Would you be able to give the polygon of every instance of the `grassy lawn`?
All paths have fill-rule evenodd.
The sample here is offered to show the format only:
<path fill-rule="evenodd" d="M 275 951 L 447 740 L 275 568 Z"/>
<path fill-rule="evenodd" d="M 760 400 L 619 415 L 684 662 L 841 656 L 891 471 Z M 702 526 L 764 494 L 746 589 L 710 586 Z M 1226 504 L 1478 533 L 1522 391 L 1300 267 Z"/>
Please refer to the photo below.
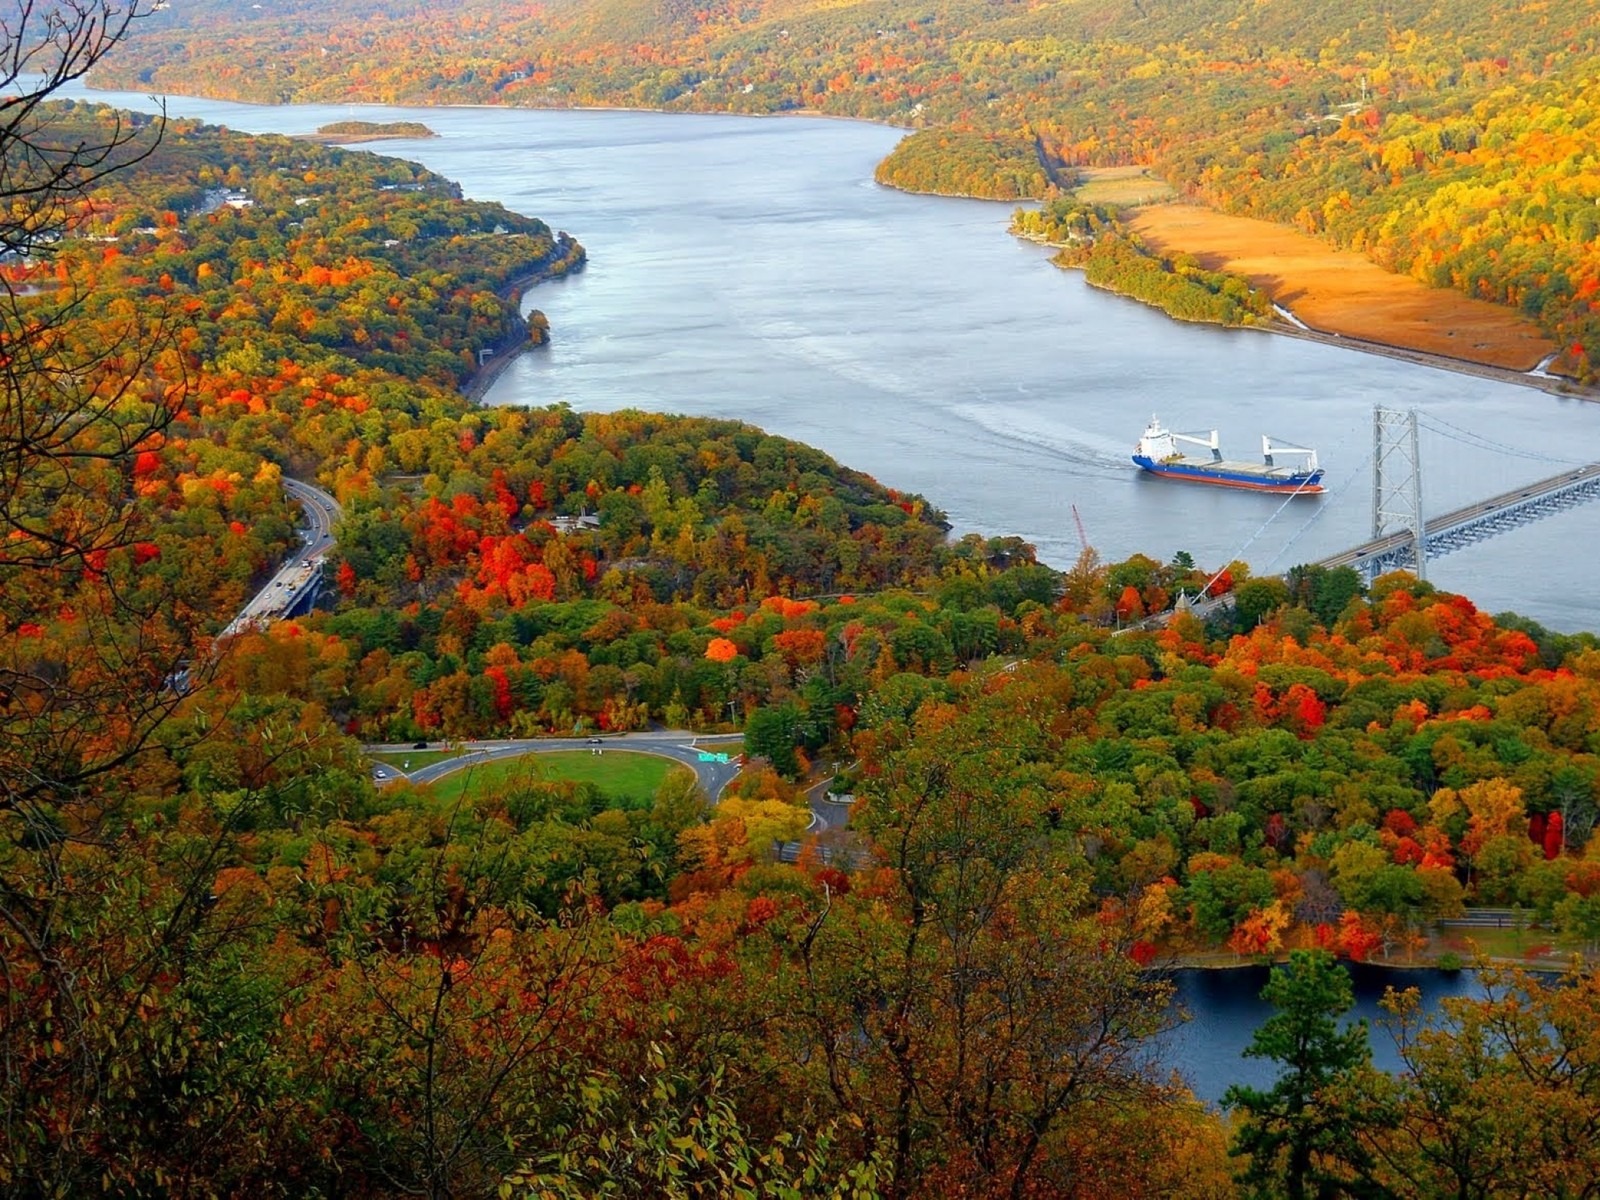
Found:
<path fill-rule="evenodd" d="M 459 752 L 452 750 L 404 751 L 382 752 L 370 754 L 368 758 L 404 770 L 417 770 L 431 764 L 460 756 Z"/>
<path fill-rule="evenodd" d="M 1573 953 L 1583 950 L 1581 939 L 1567 937 L 1545 928 L 1530 928 L 1519 931 L 1513 928 L 1455 928 L 1442 931 L 1434 938 L 1436 950 L 1456 953 L 1467 965 L 1479 954 L 1492 958 L 1521 959 L 1531 965 L 1563 964 Z"/>
<path fill-rule="evenodd" d="M 673 771 L 688 772 L 687 767 L 657 755 L 613 750 L 600 756 L 579 750 L 529 754 L 519 758 L 492 762 L 450 774 L 432 785 L 434 796 L 447 800 L 454 799 L 468 790 L 487 790 L 514 779 L 566 780 L 593 783 L 609 798 L 618 801 L 650 802 L 662 781 Z"/>
<path fill-rule="evenodd" d="M 1079 201 L 1114 206 L 1131 206 L 1170 200 L 1175 194 L 1174 189 L 1164 181 L 1148 174 L 1143 167 L 1092 168 L 1079 169 L 1085 181 L 1073 190 L 1073 194 Z"/>

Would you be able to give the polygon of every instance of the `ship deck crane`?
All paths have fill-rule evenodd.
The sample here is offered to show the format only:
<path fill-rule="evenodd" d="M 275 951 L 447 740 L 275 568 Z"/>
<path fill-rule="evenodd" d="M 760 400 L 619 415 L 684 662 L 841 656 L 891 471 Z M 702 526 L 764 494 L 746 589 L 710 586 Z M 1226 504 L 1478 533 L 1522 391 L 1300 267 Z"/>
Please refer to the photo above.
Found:
<path fill-rule="evenodd" d="M 1274 452 L 1304 456 L 1307 471 L 1314 471 L 1318 465 L 1316 450 L 1287 444 L 1281 441 L 1274 441 L 1270 436 L 1262 435 L 1262 453 L 1267 466 L 1274 466 Z"/>
<path fill-rule="evenodd" d="M 1184 442 L 1211 450 L 1213 461 L 1221 461 L 1220 446 L 1218 431 L 1214 429 L 1205 437 L 1174 432 L 1169 433 L 1173 440 Z"/>

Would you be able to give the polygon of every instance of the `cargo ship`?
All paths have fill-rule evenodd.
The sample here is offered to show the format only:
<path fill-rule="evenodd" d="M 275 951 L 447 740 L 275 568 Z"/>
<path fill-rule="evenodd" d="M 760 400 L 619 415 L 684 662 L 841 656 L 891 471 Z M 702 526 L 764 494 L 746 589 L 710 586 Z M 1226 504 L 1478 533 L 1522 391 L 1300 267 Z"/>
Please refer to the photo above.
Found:
<path fill-rule="evenodd" d="M 1321 482 L 1323 473 L 1314 450 L 1278 442 L 1264 435 L 1262 439 L 1263 463 L 1224 460 L 1220 451 L 1217 431 L 1212 430 L 1207 437 L 1176 433 L 1163 427 L 1154 416 L 1135 448 L 1133 462 L 1145 471 L 1176 479 L 1270 493 L 1307 495 L 1323 493 Z M 1180 442 L 1210 451 L 1209 456 L 1185 454 L 1179 447 Z M 1279 465 L 1277 456 L 1290 456 L 1294 465 Z"/>

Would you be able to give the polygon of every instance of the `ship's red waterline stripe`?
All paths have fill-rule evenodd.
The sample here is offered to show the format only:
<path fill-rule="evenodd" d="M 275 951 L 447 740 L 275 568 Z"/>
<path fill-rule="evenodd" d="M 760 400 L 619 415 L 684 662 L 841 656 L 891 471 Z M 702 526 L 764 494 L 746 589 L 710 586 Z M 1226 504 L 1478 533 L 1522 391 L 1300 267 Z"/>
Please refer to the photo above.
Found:
<path fill-rule="evenodd" d="M 1303 486 L 1290 484 L 1251 482 L 1198 473 L 1178 472 L 1155 467 L 1142 468 L 1158 476 L 1211 485 L 1279 494 L 1293 493 L 1297 492 L 1302 495 L 1323 493 L 1325 489 L 1319 484 L 1307 484 Z"/>

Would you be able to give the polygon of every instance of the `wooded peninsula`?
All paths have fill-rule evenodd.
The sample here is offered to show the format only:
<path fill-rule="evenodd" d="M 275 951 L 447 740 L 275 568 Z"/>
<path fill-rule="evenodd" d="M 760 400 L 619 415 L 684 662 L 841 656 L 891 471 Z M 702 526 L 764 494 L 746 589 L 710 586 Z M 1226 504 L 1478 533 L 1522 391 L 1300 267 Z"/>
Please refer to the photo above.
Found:
<path fill-rule="evenodd" d="M 811 448 L 733 420 L 476 405 L 465 396 L 488 353 L 546 334 L 521 322 L 519 285 L 579 270 L 586 251 L 570 237 L 403 160 L 52 99 L 63 83 L 120 48 L 126 11 L 88 7 L 80 24 L 36 26 L 79 48 L 0 111 L 0 526 L 0 1191 L 32 1197 L 1110 1197 L 1582 1195 L 1600 1175 L 1600 976 L 1600 639 L 1487 612 L 1412 577 L 1301 565 L 1276 578 L 1188 556 L 1049 567 L 1019 537 L 953 536 L 934 498 L 899 493 Z M 1162 1062 L 1176 963 L 1283 959 L 1252 1051 L 1281 1071 L 1271 1088 L 1233 1087 L 1216 1113 Z M 1378 1071 L 1341 961 L 1464 964 L 1499 963 L 1427 1025 L 1413 991 L 1386 1002 L 1402 1069 Z M 690 772 L 612 769 L 645 730 L 730 737 L 731 783 L 709 796 Z M 322 573 L 322 603 L 223 635 L 248 596 L 291 561 Z M 322 488 L 337 506 L 332 548 L 309 557 L 286 480 Z M 554 757 L 486 767 L 485 741 L 588 750 L 583 779 Z M 1514 929 L 1462 933 L 1440 924 L 1487 905 L 1512 913 Z M 1194 267 L 1214 303 L 1258 312 L 1248 287 Z M 1503 18 L 1492 6 L 1456 31 L 1471 64 Z M 843 86 L 796 94 L 809 102 L 882 93 L 859 66 Z M 845 28 L 847 9 L 790 16 L 789 30 Z M 920 95 L 962 94 L 1000 52 Z M 1066 233 L 1117 215 L 1050 205 Z M 229 6 L 250 32 L 299 15 Z M 1228 598 L 1205 618 L 1170 609 L 1179 596 Z M 930 45 L 959 46 L 932 16 L 910 23 Z M 849 815 L 846 827 L 814 833 L 818 802 Z M 734 16 L 673 10 L 683 30 Z M 418 783 L 418 769 L 455 764 L 445 782 Z M 470 3 L 455 18 L 468 31 L 490 17 Z M 1269 7 L 1245 40 L 1274 34 Z"/>

